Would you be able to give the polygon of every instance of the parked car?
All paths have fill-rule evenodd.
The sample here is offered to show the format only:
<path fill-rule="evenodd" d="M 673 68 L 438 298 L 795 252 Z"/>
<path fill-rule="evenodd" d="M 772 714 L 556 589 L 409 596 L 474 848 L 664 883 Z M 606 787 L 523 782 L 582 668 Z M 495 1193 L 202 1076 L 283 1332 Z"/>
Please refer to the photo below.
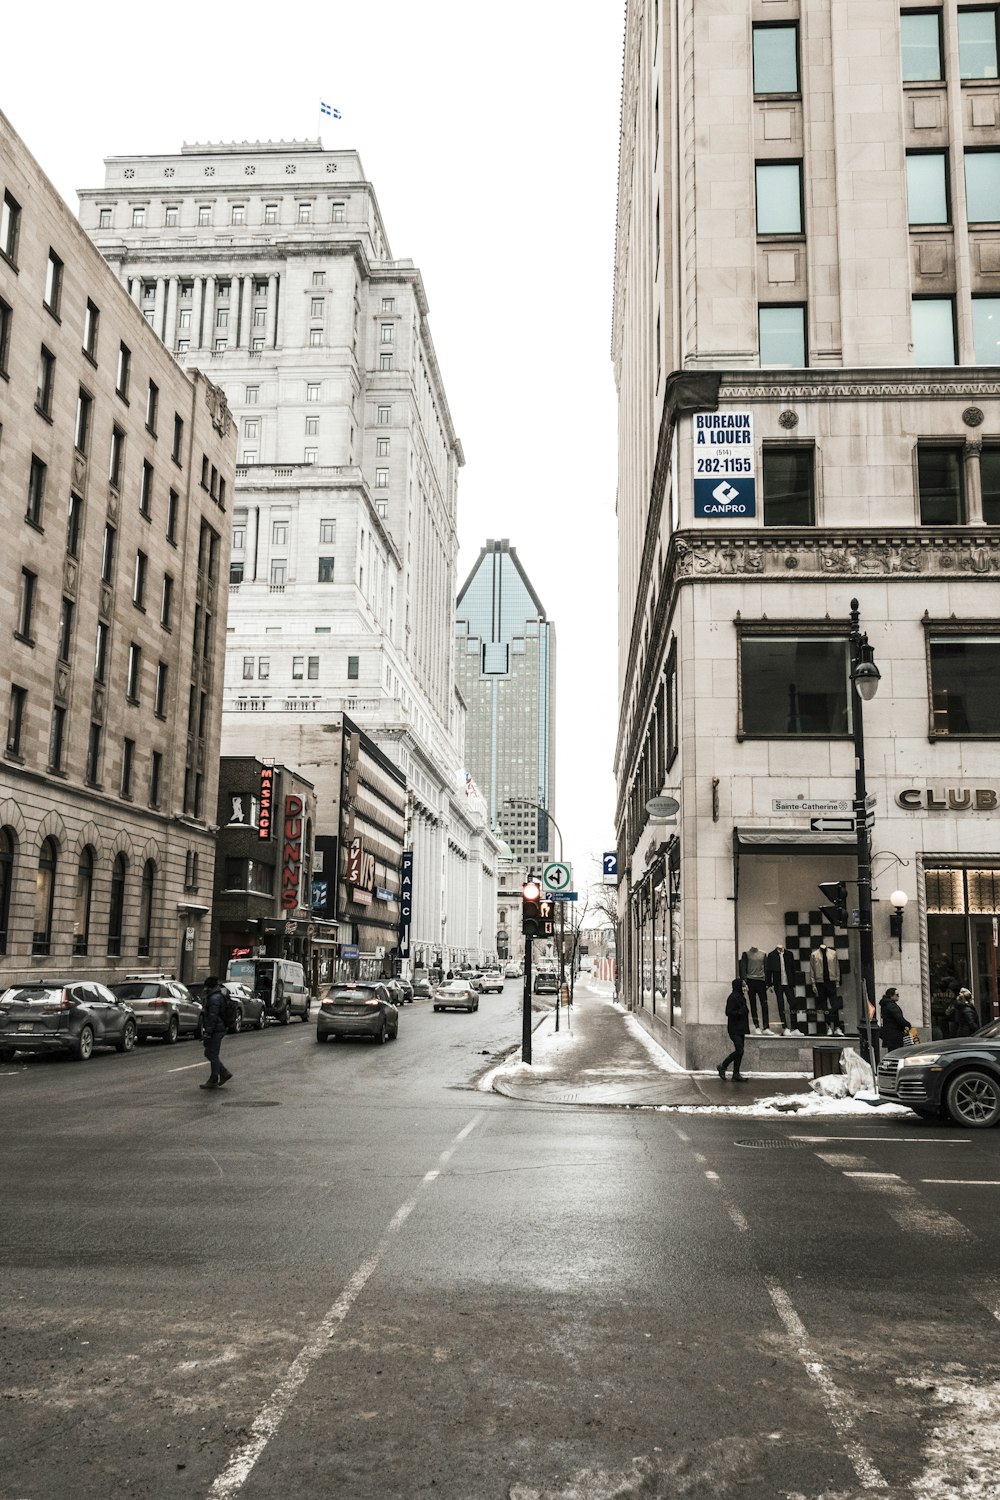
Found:
<path fill-rule="evenodd" d="M 480 994 L 493 993 L 503 993 L 504 987 L 504 977 L 498 969 L 482 973 L 479 978 L 478 988 Z"/>
<path fill-rule="evenodd" d="M 293 961 L 271 958 L 230 960 L 227 967 L 226 982 L 228 988 L 230 980 L 243 984 L 264 1002 L 266 1013 L 284 1026 L 294 1014 L 306 1022 L 310 1019 L 311 998 L 302 964 Z"/>
<path fill-rule="evenodd" d="M 371 1037 L 376 1042 L 383 1043 L 398 1037 L 398 1009 L 392 1000 L 387 986 L 380 982 L 362 983 L 346 982 L 332 986 L 320 1003 L 317 1016 L 317 1043 L 325 1043 L 328 1039 L 339 1040 L 344 1037 L 359 1036 Z"/>
<path fill-rule="evenodd" d="M 400 977 L 396 977 L 384 981 L 386 987 L 389 991 L 390 997 L 397 1006 L 401 1006 L 407 1003 L 412 1003 L 414 996 L 413 985 L 407 980 Z"/>
<path fill-rule="evenodd" d="M 536 974 L 533 983 L 533 993 L 538 994 L 558 994 L 560 986 L 558 972 L 543 970 Z"/>
<path fill-rule="evenodd" d="M 137 974 L 111 986 L 112 991 L 118 998 L 131 1006 L 136 1022 L 138 1038 L 142 1040 L 158 1038 L 172 1045 L 183 1034 L 200 1037 L 202 1033 L 202 1006 L 185 985 L 166 974 L 150 975 Z"/>
<path fill-rule="evenodd" d="M 462 1009 L 470 1012 L 478 1010 L 479 998 L 478 994 L 471 984 L 463 980 L 452 980 L 439 987 L 434 998 L 434 1008 L 435 1012 L 447 1009 Z"/>
<path fill-rule="evenodd" d="M 923 1043 L 891 1051 L 882 1057 L 878 1071 L 878 1091 L 881 1098 L 905 1105 L 922 1118 L 934 1119 L 946 1114 L 958 1124 L 977 1129 L 988 1128 L 1000 1123 L 1000 1022 L 993 1022 L 971 1036 Z"/>
<path fill-rule="evenodd" d="M 131 1005 L 120 999 L 107 987 L 97 982 L 67 979 L 8 987 L 0 996 L 0 1061 L 9 1062 L 17 1051 L 32 1052 L 66 1051 L 82 1061 L 90 1058 L 95 1047 L 113 1047 L 122 1052 L 131 1051 L 136 1042 L 137 1024 Z"/>
<path fill-rule="evenodd" d="M 511 962 L 506 965 L 504 972 L 506 978 L 521 978 L 523 974 L 522 968 L 517 962 Z"/>
<path fill-rule="evenodd" d="M 413 983 L 413 997 L 418 998 L 427 999 L 432 998 L 435 991 L 430 979 L 426 977 L 416 979 Z"/>
<path fill-rule="evenodd" d="M 244 984 L 226 979 L 223 984 L 237 1004 L 237 1018 L 235 1023 L 229 1027 L 229 1034 L 235 1034 L 248 1029 L 262 1030 L 266 1027 L 267 1013 L 264 1001 Z M 204 983 L 188 985 L 189 990 L 203 1007 L 205 1002 L 205 988 Z"/>

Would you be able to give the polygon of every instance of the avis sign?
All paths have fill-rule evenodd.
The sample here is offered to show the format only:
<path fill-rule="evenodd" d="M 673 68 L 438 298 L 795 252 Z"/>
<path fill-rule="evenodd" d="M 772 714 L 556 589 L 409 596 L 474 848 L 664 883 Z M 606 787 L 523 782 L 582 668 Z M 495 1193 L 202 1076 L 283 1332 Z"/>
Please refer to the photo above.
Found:
<path fill-rule="evenodd" d="M 697 412 L 694 417 L 694 514 L 696 518 L 727 520 L 755 517 L 755 451 L 753 433 L 753 412 L 748 411 Z"/>

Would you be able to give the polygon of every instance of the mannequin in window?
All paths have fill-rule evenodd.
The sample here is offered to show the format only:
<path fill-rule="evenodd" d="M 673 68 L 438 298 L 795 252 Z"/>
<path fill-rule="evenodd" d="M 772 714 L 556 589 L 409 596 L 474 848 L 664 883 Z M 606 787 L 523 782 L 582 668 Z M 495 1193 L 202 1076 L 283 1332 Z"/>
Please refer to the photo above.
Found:
<path fill-rule="evenodd" d="M 751 945 L 741 956 L 739 967 L 740 978 L 745 982 L 753 1021 L 753 1030 L 755 1034 L 761 1034 L 761 1028 L 758 1016 L 758 1002 L 763 1023 L 763 1034 L 770 1036 L 775 1034 L 770 1030 L 765 971 L 765 953 L 755 945 Z"/>
<path fill-rule="evenodd" d="M 765 961 L 765 977 L 767 986 L 774 991 L 776 1008 L 787 1035 L 801 1036 L 802 1032 L 794 1026 L 795 1014 L 794 1010 L 795 990 L 798 977 L 793 954 L 780 945 L 767 954 Z"/>
<path fill-rule="evenodd" d="M 816 1008 L 823 1013 L 827 1031 L 831 1035 L 844 1035 L 841 1023 L 842 1002 L 839 995 L 840 965 L 836 952 L 824 942 L 810 954 L 808 980 L 808 987 L 815 996 L 817 1003 Z"/>

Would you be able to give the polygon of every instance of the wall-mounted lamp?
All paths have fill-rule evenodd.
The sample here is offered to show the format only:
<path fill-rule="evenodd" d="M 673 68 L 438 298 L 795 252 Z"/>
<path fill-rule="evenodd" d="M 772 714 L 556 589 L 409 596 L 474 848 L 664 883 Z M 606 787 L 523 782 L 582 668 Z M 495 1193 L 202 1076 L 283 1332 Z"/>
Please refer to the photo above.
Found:
<path fill-rule="evenodd" d="M 897 890 L 891 894 L 890 901 L 894 909 L 891 915 L 889 924 L 890 936 L 898 938 L 899 952 L 902 952 L 902 939 L 904 914 L 908 899 L 907 893 L 901 890 Z"/>

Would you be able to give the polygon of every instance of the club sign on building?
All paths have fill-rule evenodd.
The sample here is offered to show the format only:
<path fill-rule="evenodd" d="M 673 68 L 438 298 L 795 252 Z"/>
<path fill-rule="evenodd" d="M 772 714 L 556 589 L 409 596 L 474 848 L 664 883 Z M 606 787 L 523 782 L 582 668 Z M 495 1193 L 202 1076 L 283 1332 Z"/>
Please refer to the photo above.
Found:
<path fill-rule="evenodd" d="M 694 420 L 694 517 L 727 520 L 755 517 L 755 451 L 753 433 L 753 415 L 751 411 L 696 412 Z"/>

